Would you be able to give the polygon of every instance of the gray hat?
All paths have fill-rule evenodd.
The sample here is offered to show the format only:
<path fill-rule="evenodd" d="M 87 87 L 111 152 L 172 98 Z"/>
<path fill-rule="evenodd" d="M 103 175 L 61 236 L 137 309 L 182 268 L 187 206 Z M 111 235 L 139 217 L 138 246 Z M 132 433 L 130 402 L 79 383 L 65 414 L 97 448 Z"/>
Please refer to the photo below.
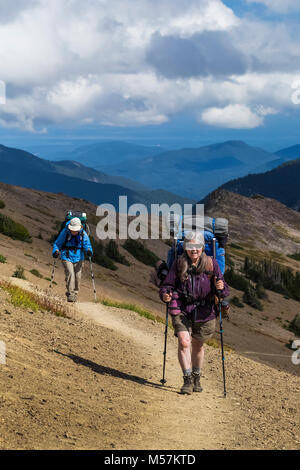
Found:
<path fill-rule="evenodd" d="M 79 218 L 72 218 L 68 226 L 69 230 L 72 231 L 76 232 L 81 230 L 82 226 L 81 222 Z"/>

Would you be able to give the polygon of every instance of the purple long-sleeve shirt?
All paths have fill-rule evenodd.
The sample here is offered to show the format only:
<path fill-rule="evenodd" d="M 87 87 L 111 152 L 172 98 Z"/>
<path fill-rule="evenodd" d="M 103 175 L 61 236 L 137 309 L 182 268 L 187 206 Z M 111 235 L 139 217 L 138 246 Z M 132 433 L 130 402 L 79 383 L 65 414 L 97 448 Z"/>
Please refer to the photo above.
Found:
<path fill-rule="evenodd" d="M 224 283 L 224 288 L 222 292 L 223 299 L 229 295 L 229 289 L 227 284 L 224 279 L 223 275 L 216 260 L 212 258 L 214 267 L 213 277 L 209 277 L 205 272 L 200 275 L 190 275 L 186 283 L 181 282 L 178 276 L 177 271 L 176 262 L 174 262 L 160 289 L 160 297 L 162 301 L 163 295 L 167 291 L 172 292 L 172 299 L 169 305 L 169 312 L 173 315 L 184 314 L 193 321 L 198 322 L 204 322 L 215 319 L 216 317 L 214 298 L 215 291 L 214 286 L 214 276 L 216 276 L 218 280 L 222 280 Z M 186 293 L 192 296 L 195 301 L 195 303 L 187 305 L 185 298 Z"/>

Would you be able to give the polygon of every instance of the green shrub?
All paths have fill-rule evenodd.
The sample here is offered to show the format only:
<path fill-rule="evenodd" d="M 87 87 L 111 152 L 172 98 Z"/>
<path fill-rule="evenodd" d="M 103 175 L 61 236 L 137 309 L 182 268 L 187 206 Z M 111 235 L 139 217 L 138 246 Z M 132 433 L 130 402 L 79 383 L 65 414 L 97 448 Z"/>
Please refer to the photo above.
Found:
<path fill-rule="evenodd" d="M 15 240 L 20 240 L 22 241 L 31 243 L 32 242 L 32 238 L 27 229 L 22 225 L 13 221 L 12 219 L 7 216 L 0 214 L 0 233 L 1 233 Z"/>
<path fill-rule="evenodd" d="M 58 232 L 62 229 L 61 228 L 62 222 L 56 219 L 53 226 L 53 230 L 54 230 Z"/>
<path fill-rule="evenodd" d="M 227 269 L 231 269 L 230 268 L 234 269 L 235 265 L 235 264 L 228 252 L 228 250 L 225 254 L 225 264 L 227 267 Z"/>
<path fill-rule="evenodd" d="M 235 296 L 231 299 L 230 300 L 230 304 L 239 308 L 243 308 L 244 306 L 244 305 L 241 301 L 237 296 Z"/>
<path fill-rule="evenodd" d="M 248 286 L 248 287 L 245 291 L 243 297 L 243 301 L 250 306 L 258 310 L 263 311 L 263 306 L 257 296 L 256 291 L 252 286 Z"/>
<path fill-rule="evenodd" d="M 257 297 L 262 300 L 264 300 L 268 298 L 265 288 L 260 284 L 257 284 L 255 289 Z"/>
<path fill-rule="evenodd" d="M 237 244 L 233 243 L 232 242 L 229 246 L 235 249 L 239 250 L 243 250 L 245 249 L 241 246 Z"/>
<path fill-rule="evenodd" d="M 243 291 L 245 292 L 250 286 L 251 288 L 250 282 L 241 275 L 235 272 L 233 268 L 230 268 L 230 269 L 226 271 L 224 276 L 225 280 L 229 285 L 230 286 L 238 290 Z"/>
<path fill-rule="evenodd" d="M 148 249 L 140 242 L 136 240 L 131 239 L 127 239 L 123 246 L 129 253 L 130 253 L 139 261 L 146 265 L 153 266 L 154 266 L 157 261 L 159 261 L 159 259 L 152 251 Z"/>
<path fill-rule="evenodd" d="M 114 261 L 127 266 L 130 266 L 130 264 L 126 258 L 125 256 L 121 255 L 117 244 L 114 240 L 110 240 L 106 248 L 106 255 Z"/>
<path fill-rule="evenodd" d="M 53 245 L 53 244 L 56 240 L 58 236 L 58 235 L 59 234 L 56 233 L 52 234 L 48 240 L 51 245 Z"/>
<path fill-rule="evenodd" d="M 19 264 L 16 268 L 16 269 L 12 277 L 19 278 L 19 279 L 23 279 L 25 280 L 26 278 L 24 274 L 24 267 L 23 267 L 20 265 Z"/>
<path fill-rule="evenodd" d="M 39 278 L 43 278 L 43 277 L 39 271 L 35 269 L 32 269 L 30 272 L 30 273 Z"/>
<path fill-rule="evenodd" d="M 288 297 L 300 301 L 300 292 L 299 288 L 300 282 L 300 273 L 298 272 L 294 273 L 290 268 L 284 267 L 277 263 L 267 259 L 259 260 L 253 258 L 245 257 L 244 269 L 245 275 L 254 282 L 259 284 L 265 288 L 271 290 Z"/>
<path fill-rule="evenodd" d="M 293 254 L 289 255 L 288 256 L 288 257 L 298 261 L 300 261 L 300 252 L 296 253 Z"/>
<path fill-rule="evenodd" d="M 300 316 L 298 313 L 294 318 L 289 324 L 289 325 L 288 329 L 293 332 L 296 336 L 300 336 Z"/>
<path fill-rule="evenodd" d="M 0 200 L 0 209 L 6 208 L 5 207 L 5 202 L 2 200 Z"/>
<path fill-rule="evenodd" d="M 93 237 L 90 237 L 91 242 L 93 250 L 93 261 L 97 264 L 111 270 L 115 270 L 119 269 L 117 267 L 110 258 L 106 255 L 105 251 L 105 247 L 102 241 L 100 239 L 97 243 Z"/>
<path fill-rule="evenodd" d="M 0 255 L 0 263 L 5 264 L 6 262 L 6 257 L 2 255 Z"/>

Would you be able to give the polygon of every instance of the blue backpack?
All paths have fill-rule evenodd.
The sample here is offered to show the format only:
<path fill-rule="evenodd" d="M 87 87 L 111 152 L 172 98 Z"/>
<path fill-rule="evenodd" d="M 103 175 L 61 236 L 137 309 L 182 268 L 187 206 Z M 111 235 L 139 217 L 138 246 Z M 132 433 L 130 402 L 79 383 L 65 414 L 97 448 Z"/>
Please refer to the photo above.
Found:
<path fill-rule="evenodd" d="M 228 223 L 227 219 L 222 218 L 218 218 L 204 217 L 204 229 L 203 233 L 205 242 L 205 253 L 209 256 L 213 256 L 213 239 L 216 239 L 215 243 L 216 259 L 223 275 L 225 271 L 225 250 L 226 244 L 228 237 Z M 167 265 L 169 269 L 172 265 L 175 259 L 175 250 L 178 257 L 183 253 L 184 232 L 182 232 L 179 239 L 177 239 L 176 245 L 171 248 L 168 253 L 167 261 Z"/>

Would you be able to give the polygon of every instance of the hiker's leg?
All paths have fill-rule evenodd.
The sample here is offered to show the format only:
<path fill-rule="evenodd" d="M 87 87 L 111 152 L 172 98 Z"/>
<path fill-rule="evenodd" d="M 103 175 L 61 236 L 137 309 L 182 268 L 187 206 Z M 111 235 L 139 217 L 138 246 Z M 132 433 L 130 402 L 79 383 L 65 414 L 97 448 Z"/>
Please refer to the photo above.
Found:
<path fill-rule="evenodd" d="M 216 324 L 216 319 L 205 322 L 199 322 L 193 323 L 192 328 L 192 362 L 193 368 L 202 368 L 204 364 L 204 343 L 208 340 L 212 338 L 215 332 Z"/>
<path fill-rule="evenodd" d="M 82 266 L 83 262 L 82 261 L 78 261 L 80 262 L 74 264 L 75 281 L 75 285 L 74 290 L 76 297 L 78 293 L 79 292 L 81 280 Z"/>
<path fill-rule="evenodd" d="M 191 344 L 190 333 L 186 331 L 181 331 L 177 333 L 178 337 L 178 356 L 179 362 L 183 372 L 184 372 L 191 369 Z"/>
<path fill-rule="evenodd" d="M 205 350 L 204 349 L 204 342 L 198 340 L 194 338 L 192 338 L 192 352 L 191 356 L 192 360 L 192 365 L 193 371 L 198 370 L 198 369 L 202 370 L 204 363 Z"/>
<path fill-rule="evenodd" d="M 193 392 L 202 392 L 203 389 L 200 382 L 201 372 L 203 368 L 204 362 L 204 342 L 198 340 L 193 337 L 192 340 L 192 374 L 193 388 Z"/>
<path fill-rule="evenodd" d="M 194 386 L 193 385 L 193 379 L 191 365 L 191 345 L 190 332 L 183 331 L 178 333 L 178 354 L 179 362 L 183 372 L 183 377 L 184 383 L 180 390 L 181 393 L 189 395 L 192 394 Z"/>
<path fill-rule="evenodd" d="M 66 290 L 67 290 L 66 294 L 68 298 L 72 298 L 75 294 L 75 275 L 73 263 L 69 261 L 63 260 L 62 263 L 64 267 L 65 272 Z"/>

